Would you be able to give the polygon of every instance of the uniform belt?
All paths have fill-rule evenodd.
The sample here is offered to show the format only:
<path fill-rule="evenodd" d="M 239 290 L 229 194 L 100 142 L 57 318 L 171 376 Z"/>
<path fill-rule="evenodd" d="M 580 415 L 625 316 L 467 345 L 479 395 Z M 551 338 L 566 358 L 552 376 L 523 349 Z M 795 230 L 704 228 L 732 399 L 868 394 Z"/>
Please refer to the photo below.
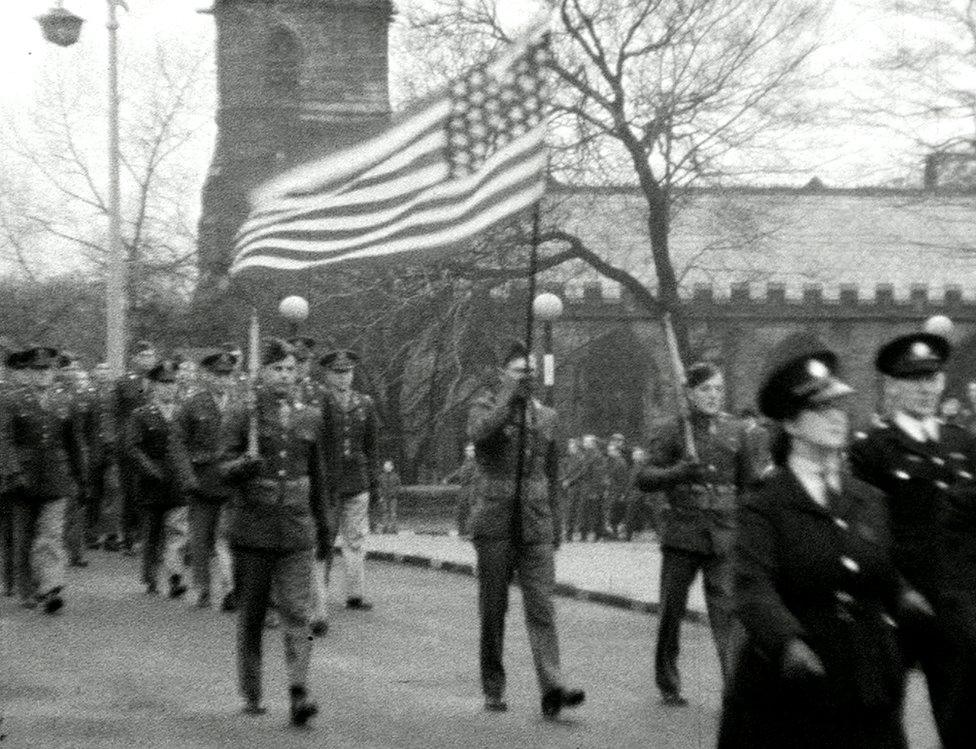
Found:
<path fill-rule="evenodd" d="M 275 479 L 257 478 L 250 482 L 251 491 L 246 492 L 248 499 L 259 504 L 274 505 L 307 505 L 310 488 L 310 479 L 306 476 L 290 479 Z"/>
<path fill-rule="evenodd" d="M 723 510 L 728 509 L 734 509 L 737 487 L 733 484 L 692 484 L 690 488 L 691 499 L 695 505 L 703 509 Z"/>

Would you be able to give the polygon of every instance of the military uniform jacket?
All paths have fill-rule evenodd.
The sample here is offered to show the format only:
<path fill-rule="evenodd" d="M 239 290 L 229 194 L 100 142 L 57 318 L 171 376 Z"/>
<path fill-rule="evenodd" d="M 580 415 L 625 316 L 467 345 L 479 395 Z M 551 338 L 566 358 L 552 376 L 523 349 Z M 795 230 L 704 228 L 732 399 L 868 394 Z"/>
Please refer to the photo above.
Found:
<path fill-rule="evenodd" d="M 10 394 L 8 401 L 9 431 L 13 447 L 13 467 L 23 485 L 23 496 L 39 502 L 73 496 L 77 491 L 87 491 L 86 453 L 83 432 L 83 421 L 70 392 L 64 389 L 53 389 L 43 394 L 33 388 L 20 388 Z"/>
<path fill-rule="evenodd" d="M 13 488 L 13 482 L 20 470 L 13 439 L 13 416 L 15 404 L 13 384 L 0 380 L 0 499 Z"/>
<path fill-rule="evenodd" d="M 701 464 L 711 467 L 708 484 L 692 482 L 682 464 L 686 456 L 682 422 L 678 419 L 668 420 L 658 429 L 651 446 L 649 464 L 641 470 L 637 478 L 638 488 L 648 492 L 665 490 L 667 502 L 661 514 L 660 534 L 662 546 L 703 554 L 724 554 L 730 552 L 734 541 L 737 498 L 741 492 L 756 482 L 769 463 L 766 456 L 753 453 L 745 436 L 746 431 L 742 422 L 728 414 L 721 413 L 711 419 L 697 414 L 692 421 L 695 442 Z"/>
<path fill-rule="evenodd" d="M 483 476 L 482 492 L 472 510 L 470 526 L 473 539 L 507 539 L 526 544 L 550 544 L 559 538 L 558 482 L 559 466 L 557 447 L 557 417 L 555 411 L 534 400 L 528 406 L 520 518 L 513 518 L 517 470 L 520 417 L 520 407 L 502 399 L 496 389 L 487 389 L 476 398 L 469 412 L 467 435 L 475 447 L 475 455 Z"/>
<path fill-rule="evenodd" d="M 130 371 L 124 374 L 115 381 L 114 390 L 114 401 L 115 423 L 123 430 L 131 415 L 136 408 L 146 404 L 149 398 L 144 376 L 138 373 Z"/>
<path fill-rule="evenodd" d="M 136 468 L 139 485 L 139 500 L 146 505 L 160 507 L 185 505 L 190 492 L 198 488 L 175 413 L 173 420 L 167 420 L 158 406 L 152 402 L 135 409 L 130 416 L 124 431 L 123 448 L 126 456 Z"/>
<path fill-rule="evenodd" d="M 882 495 L 875 488 L 848 475 L 842 477 L 843 489 L 827 508 L 816 503 L 790 469 L 780 467 L 771 472 L 754 494 L 746 495 L 740 506 L 734 560 L 736 614 L 748 637 L 736 665 L 726 698 L 726 714 L 736 725 L 723 725 L 723 743 L 732 746 L 749 745 L 730 736 L 763 737 L 762 746 L 791 746 L 810 737 L 796 736 L 795 714 L 816 706 L 821 713 L 814 722 L 823 730 L 823 741 L 813 741 L 818 746 L 845 745 L 831 721 L 838 709 L 846 715 L 863 707 L 892 708 L 900 702 L 903 674 L 892 613 L 896 610 L 904 586 L 890 557 L 886 515 Z M 800 686 L 780 676 L 785 645 L 796 637 L 805 642 L 819 657 L 827 675 L 812 685 Z"/>
<path fill-rule="evenodd" d="M 224 415 L 232 405 L 230 393 L 224 397 L 201 388 L 182 404 L 176 416 L 198 484 L 198 490 L 195 496 L 203 501 L 221 502 L 229 498 L 233 492 L 224 477 L 220 468 L 223 447 L 222 442 L 223 437 L 222 426 Z"/>
<path fill-rule="evenodd" d="M 607 459 L 598 449 L 582 448 L 580 453 L 574 457 L 564 473 L 563 484 L 568 490 L 580 495 L 593 497 L 602 503 L 609 489 L 610 481 Z"/>
<path fill-rule="evenodd" d="M 459 485 L 459 500 L 465 504 L 470 506 L 480 494 L 479 484 L 482 478 L 481 472 L 476 459 L 465 457 L 460 467 L 444 479 L 445 483 Z"/>
<path fill-rule="evenodd" d="M 372 399 L 367 395 L 352 391 L 348 407 L 342 407 L 331 392 L 322 391 L 322 437 L 325 450 L 327 480 L 331 497 L 335 500 L 365 492 L 375 498 L 379 470 L 378 447 L 378 427 L 376 409 Z"/>
<path fill-rule="evenodd" d="M 941 427 L 939 441 L 918 442 L 893 423 L 886 423 L 865 434 L 861 432 L 849 450 L 851 466 L 857 476 L 879 488 L 887 495 L 892 530 L 894 559 L 902 575 L 934 603 L 947 591 L 976 591 L 976 439 L 962 427 L 947 425 Z"/>
<path fill-rule="evenodd" d="M 229 506 L 229 539 L 233 546 L 281 551 L 293 551 L 312 548 L 320 538 L 326 538 L 328 497 L 321 439 L 321 411 L 298 400 L 262 388 L 257 395 L 258 444 L 261 463 L 256 473 L 241 478 L 236 468 L 246 455 L 250 417 L 247 408 L 237 407 L 227 417 L 224 428 L 221 470 L 234 489 Z"/>

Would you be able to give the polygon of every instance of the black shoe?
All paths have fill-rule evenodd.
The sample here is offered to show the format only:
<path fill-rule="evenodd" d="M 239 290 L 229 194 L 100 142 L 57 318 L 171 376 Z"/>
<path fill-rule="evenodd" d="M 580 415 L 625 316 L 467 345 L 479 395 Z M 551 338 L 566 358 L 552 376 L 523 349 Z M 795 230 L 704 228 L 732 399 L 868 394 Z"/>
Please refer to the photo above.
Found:
<path fill-rule="evenodd" d="M 226 612 L 231 612 L 236 611 L 237 607 L 236 598 L 236 592 L 231 591 L 224 596 L 221 605 L 221 611 Z"/>
<path fill-rule="evenodd" d="M 177 574 L 170 575 L 169 584 L 169 597 L 173 599 L 181 598 L 187 590 L 187 586 L 183 585 L 181 576 Z"/>
<path fill-rule="evenodd" d="M 120 543 L 116 538 L 109 537 L 103 542 L 101 546 L 104 551 L 111 552 L 118 552 L 122 548 Z"/>
<path fill-rule="evenodd" d="M 323 637 L 329 632 L 329 625 L 327 621 L 319 619 L 313 621 L 311 624 L 311 632 L 314 637 Z"/>
<path fill-rule="evenodd" d="M 259 702 L 255 701 L 248 701 L 242 709 L 242 714 L 250 716 L 259 716 L 263 715 L 267 712 L 265 707 L 261 706 Z"/>
<path fill-rule="evenodd" d="M 485 695 L 484 707 L 485 711 L 492 712 L 504 712 L 508 710 L 508 706 L 501 696 L 493 695 Z"/>
<path fill-rule="evenodd" d="M 688 705 L 688 700 L 676 691 L 672 691 L 668 692 L 663 692 L 661 698 L 661 704 L 665 706 L 674 707 L 684 707 Z"/>
<path fill-rule="evenodd" d="M 347 599 L 346 604 L 347 609 L 366 611 L 372 610 L 373 605 L 359 597 L 354 597 Z"/>
<path fill-rule="evenodd" d="M 541 702 L 541 710 L 544 717 L 548 719 L 556 719 L 563 708 L 570 708 L 577 707 L 585 701 L 585 691 L 577 689 L 570 689 L 559 688 L 550 690 L 543 695 Z"/>
<path fill-rule="evenodd" d="M 54 614 L 60 610 L 63 606 L 64 602 L 60 595 L 60 588 L 55 588 L 43 597 L 43 609 L 45 614 Z"/>
<path fill-rule="evenodd" d="M 158 595 L 158 586 L 156 582 L 150 582 L 146 584 L 146 594 L 153 596 Z"/>
<path fill-rule="evenodd" d="M 83 559 L 72 559 L 69 564 L 69 566 L 79 568 L 86 568 L 89 566 L 89 562 Z"/>
<path fill-rule="evenodd" d="M 316 703 L 308 698 L 305 688 L 301 687 L 292 687 L 290 691 L 291 702 L 290 707 L 290 713 L 291 723 L 297 727 L 301 727 L 305 725 L 307 721 L 318 713 L 318 707 Z"/>
<path fill-rule="evenodd" d="M 86 548 L 89 550 L 98 550 L 102 548 L 102 543 L 98 540 L 91 540 L 86 542 Z"/>
<path fill-rule="evenodd" d="M 201 591 L 198 596 L 196 604 L 195 603 L 196 608 L 207 609 L 211 607 L 211 597 L 209 591 Z"/>

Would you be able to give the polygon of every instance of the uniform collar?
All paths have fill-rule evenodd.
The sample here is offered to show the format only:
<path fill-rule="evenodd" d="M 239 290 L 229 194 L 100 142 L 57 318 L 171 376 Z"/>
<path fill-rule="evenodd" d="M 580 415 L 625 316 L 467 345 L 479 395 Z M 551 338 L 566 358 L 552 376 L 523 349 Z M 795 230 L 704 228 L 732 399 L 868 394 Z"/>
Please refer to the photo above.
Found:
<path fill-rule="evenodd" d="M 897 411 L 891 420 L 903 432 L 917 442 L 939 441 L 940 437 L 939 422 L 933 417 L 918 419 L 902 411 Z"/>

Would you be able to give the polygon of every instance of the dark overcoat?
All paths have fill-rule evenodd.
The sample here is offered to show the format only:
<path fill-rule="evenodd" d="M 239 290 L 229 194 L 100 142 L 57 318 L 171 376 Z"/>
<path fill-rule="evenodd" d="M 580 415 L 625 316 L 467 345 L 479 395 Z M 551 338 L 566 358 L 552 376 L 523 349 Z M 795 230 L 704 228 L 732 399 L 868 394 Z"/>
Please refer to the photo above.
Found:
<path fill-rule="evenodd" d="M 746 634 L 725 696 L 719 747 L 902 747 L 899 707 L 904 675 L 892 616 L 904 587 L 891 560 L 886 516 L 880 491 L 850 476 L 844 476 L 842 493 L 828 509 L 815 503 L 792 472 L 782 467 L 773 471 L 755 492 L 746 496 L 740 506 L 734 558 L 736 614 Z M 823 662 L 825 677 L 800 680 L 786 679 L 781 672 L 785 646 L 796 637 L 805 642 Z"/>
<path fill-rule="evenodd" d="M 207 502 L 223 502 L 231 496 L 232 489 L 225 479 L 220 468 L 223 447 L 222 443 L 223 435 L 222 427 L 223 415 L 216 395 L 205 389 L 197 391 L 182 404 L 176 416 L 198 484 L 198 490 L 195 494 L 195 498 Z"/>

